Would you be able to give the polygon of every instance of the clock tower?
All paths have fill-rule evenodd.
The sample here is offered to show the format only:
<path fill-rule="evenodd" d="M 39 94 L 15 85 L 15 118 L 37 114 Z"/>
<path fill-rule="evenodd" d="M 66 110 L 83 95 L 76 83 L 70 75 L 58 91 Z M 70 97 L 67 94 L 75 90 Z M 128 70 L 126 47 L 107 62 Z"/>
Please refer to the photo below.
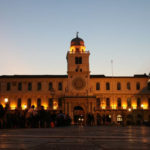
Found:
<path fill-rule="evenodd" d="M 84 95 L 88 92 L 88 84 L 90 75 L 89 64 L 89 55 L 90 55 L 89 51 L 86 51 L 86 47 L 85 47 L 83 39 L 79 38 L 78 36 L 78 32 L 77 32 L 76 36 L 77 37 L 71 40 L 70 51 L 68 51 L 67 56 L 67 64 L 68 82 L 68 87 L 69 93 Z"/>

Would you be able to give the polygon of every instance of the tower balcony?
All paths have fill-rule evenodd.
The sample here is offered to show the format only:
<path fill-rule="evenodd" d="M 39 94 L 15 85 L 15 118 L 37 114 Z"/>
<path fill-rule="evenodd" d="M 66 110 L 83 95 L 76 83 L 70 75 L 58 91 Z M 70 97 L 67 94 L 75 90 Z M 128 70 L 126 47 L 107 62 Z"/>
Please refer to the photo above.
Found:
<path fill-rule="evenodd" d="M 75 51 L 77 52 L 72 51 L 68 51 L 67 55 L 68 54 L 90 54 L 90 52 L 88 51 L 77 51 L 79 52 Z"/>

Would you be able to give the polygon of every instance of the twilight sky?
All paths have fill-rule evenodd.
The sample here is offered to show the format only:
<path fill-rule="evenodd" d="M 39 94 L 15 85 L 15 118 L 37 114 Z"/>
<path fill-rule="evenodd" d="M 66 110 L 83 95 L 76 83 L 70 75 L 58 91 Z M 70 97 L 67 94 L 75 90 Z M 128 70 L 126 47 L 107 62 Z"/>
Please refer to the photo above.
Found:
<path fill-rule="evenodd" d="M 111 75 L 111 59 L 113 59 L 114 76 L 125 76 L 137 74 L 150 73 L 150 0 L 0 0 L 0 75 L 13 74 L 66 74 L 67 70 L 66 54 L 69 49 L 71 39 L 75 37 L 76 32 L 79 31 L 79 35 L 85 42 L 86 47 L 90 52 L 90 66 L 91 74 L 100 74 Z"/>

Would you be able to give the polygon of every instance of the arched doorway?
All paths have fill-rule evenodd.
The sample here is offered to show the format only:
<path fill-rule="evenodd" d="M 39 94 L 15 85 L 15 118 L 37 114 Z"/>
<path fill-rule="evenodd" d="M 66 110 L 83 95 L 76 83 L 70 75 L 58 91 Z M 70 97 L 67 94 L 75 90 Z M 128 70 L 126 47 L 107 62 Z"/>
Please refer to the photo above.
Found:
<path fill-rule="evenodd" d="M 75 106 L 73 112 L 74 118 L 74 122 L 75 124 L 82 123 L 84 122 L 85 118 L 84 119 L 85 115 L 83 108 L 80 106 Z"/>

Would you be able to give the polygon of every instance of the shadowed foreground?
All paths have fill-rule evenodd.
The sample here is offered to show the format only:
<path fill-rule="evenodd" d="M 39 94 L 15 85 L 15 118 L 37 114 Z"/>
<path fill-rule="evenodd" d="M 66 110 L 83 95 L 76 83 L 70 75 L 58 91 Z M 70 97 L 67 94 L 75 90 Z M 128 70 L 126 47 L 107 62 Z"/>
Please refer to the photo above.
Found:
<path fill-rule="evenodd" d="M 63 149 L 68 150 L 72 149 L 73 150 L 77 149 L 86 150 L 118 150 L 122 149 L 124 150 L 126 149 L 131 150 L 129 149 L 149 150 L 150 146 L 150 128 L 148 127 L 65 127 L 61 128 L 49 128 L 43 129 L 45 128 L 39 129 L 8 129 L 0 130 L 0 149 L 12 149 L 10 150 L 25 149 L 35 150 L 48 149 L 61 150 Z"/>

